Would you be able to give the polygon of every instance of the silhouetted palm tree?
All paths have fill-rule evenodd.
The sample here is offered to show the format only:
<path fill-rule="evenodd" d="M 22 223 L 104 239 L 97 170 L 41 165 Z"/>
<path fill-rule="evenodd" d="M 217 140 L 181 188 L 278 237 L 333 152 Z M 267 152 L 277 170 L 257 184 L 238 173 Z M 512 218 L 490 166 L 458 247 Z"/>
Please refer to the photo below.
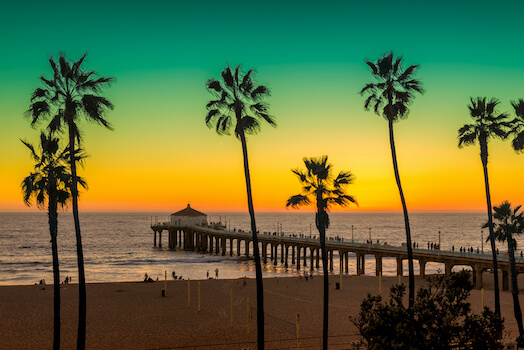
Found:
<path fill-rule="evenodd" d="M 366 64 L 370 67 L 373 76 L 378 82 L 367 84 L 360 92 L 361 95 L 368 94 L 364 107 L 368 111 L 371 107 L 377 115 L 382 115 L 388 122 L 390 144 L 394 173 L 402 204 L 405 224 L 406 236 L 406 242 L 408 257 L 409 281 L 409 307 L 413 306 L 415 294 L 415 290 L 412 247 L 410 226 L 407 208 L 402 188 L 398 167 L 393 129 L 394 123 L 401 119 L 406 118 L 409 112 L 409 107 L 414 97 L 415 93 L 423 93 L 422 85 L 420 81 L 414 78 L 415 73 L 419 65 L 412 65 L 404 70 L 402 66 L 402 56 L 394 60 L 392 51 L 375 62 L 365 60 Z"/>
<path fill-rule="evenodd" d="M 519 292 L 517 280 L 518 273 L 516 268 L 515 259 L 516 241 L 514 237 L 516 235 L 520 235 L 524 230 L 524 217 L 522 212 L 518 213 L 521 207 L 520 205 L 513 209 L 508 201 L 504 201 L 501 205 L 493 207 L 494 211 L 494 218 L 499 222 L 494 224 L 494 234 L 496 239 L 501 242 L 507 242 L 508 246 L 508 252 L 510 268 L 514 314 L 518 325 L 520 342 L 524 339 L 524 332 L 522 316 L 519 299 Z M 483 227 L 488 227 L 490 223 L 486 223 Z"/>
<path fill-rule="evenodd" d="M 524 151 L 524 100 L 520 98 L 517 102 L 511 101 L 511 103 L 514 108 L 516 116 L 511 122 L 511 132 L 514 137 L 512 141 L 512 146 L 515 151 L 519 153 Z"/>
<path fill-rule="evenodd" d="M 60 148 L 58 138 L 41 133 L 38 150 L 31 144 L 22 140 L 24 144 L 31 152 L 31 156 L 35 163 L 33 170 L 22 182 L 22 189 L 24 201 L 26 205 L 30 206 L 35 199 L 38 208 L 44 208 L 47 204 L 49 223 L 49 227 L 51 239 L 54 292 L 54 326 L 53 349 L 60 349 L 60 281 L 58 251 L 57 245 L 58 205 L 62 207 L 66 206 L 70 199 L 70 192 L 71 176 L 67 162 L 68 160 L 68 150 Z M 84 181 L 80 179 L 80 183 L 85 187 Z M 80 151 L 77 155 L 83 157 Z"/>
<path fill-rule="evenodd" d="M 315 222 L 319 233 L 322 256 L 324 279 L 323 322 L 323 350 L 327 349 L 328 337 L 329 285 L 328 275 L 326 244 L 326 230 L 329 226 L 329 222 L 328 209 L 334 205 L 346 206 L 350 203 L 358 203 L 353 197 L 345 193 L 345 187 L 353 183 L 354 176 L 349 172 L 341 171 L 335 178 L 332 173 L 332 165 L 328 163 L 328 156 L 323 156 L 319 158 L 303 158 L 306 170 L 295 169 L 291 171 L 296 174 L 302 186 L 302 194 L 291 196 L 287 201 L 286 206 L 296 208 L 313 204 L 316 208 L 316 213 Z"/>
<path fill-rule="evenodd" d="M 240 64 L 232 71 L 228 65 L 222 72 L 222 80 L 210 79 L 206 82 L 206 88 L 218 99 L 210 101 L 207 105 L 208 112 L 205 121 L 208 127 L 214 127 L 218 135 L 229 135 L 232 128 L 235 135 L 241 142 L 249 212 L 251 220 L 251 229 L 253 237 L 253 242 L 256 271 L 257 297 L 257 335 L 258 349 L 264 349 L 264 318 L 262 273 L 253 203 L 246 139 L 246 134 L 251 135 L 260 131 L 260 122 L 265 121 L 271 125 L 276 126 L 274 118 L 268 114 L 268 105 L 261 100 L 270 95 L 267 87 L 263 85 L 257 86 L 253 78 L 255 70 L 251 69 L 243 75 Z"/>
<path fill-rule="evenodd" d="M 78 61 L 72 63 L 65 58 L 65 54 L 61 53 L 56 63 L 51 56 L 49 62 L 53 71 L 53 79 L 47 79 L 43 76 L 39 77 L 45 88 L 37 88 L 32 94 L 30 107 L 28 113 L 32 118 L 32 127 L 43 118 L 52 117 L 48 127 L 51 132 L 61 131 L 67 125 L 70 149 L 75 149 L 75 141 L 81 144 L 81 134 L 77 123 L 81 117 L 110 129 L 112 128 L 105 118 L 106 111 L 114 108 L 111 102 L 98 94 L 114 80 L 113 79 L 100 77 L 93 71 L 84 70 L 81 66 L 87 54 L 83 55 Z M 86 315 L 86 292 L 83 254 L 78 207 L 77 172 L 73 154 L 71 153 L 70 158 L 72 181 L 71 191 L 72 195 L 72 202 L 77 248 L 79 291 L 79 316 L 77 342 L 77 349 L 85 349 Z"/>
<path fill-rule="evenodd" d="M 507 136 L 507 131 L 509 126 L 506 113 L 497 114 L 496 109 L 499 102 L 495 97 L 486 102 L 486 97 L 481 98 L 479 97 L 475 99 L 471 98 L 471 103 L 468 107 L 470 111 L 470 115 L 474 122 L 473 124 L 467 124 L 459 129 L 459 149 L 464 146 L 475 145 L 478 141 L 480 148 L 480 154 L 484 175 L 485 188 L 487 205 L 489 235 L 491 246 L 493 260 L 495 301 L 495 313 L 500 317 L 500 302 L 498 276 L 498 268 L 495 241 L 493 230 L 493 223 L 491 205 L 491 199 L 487 166 L 488 160 L 488 143 L 491 138 L 496 138 L 505 139 Z"/>

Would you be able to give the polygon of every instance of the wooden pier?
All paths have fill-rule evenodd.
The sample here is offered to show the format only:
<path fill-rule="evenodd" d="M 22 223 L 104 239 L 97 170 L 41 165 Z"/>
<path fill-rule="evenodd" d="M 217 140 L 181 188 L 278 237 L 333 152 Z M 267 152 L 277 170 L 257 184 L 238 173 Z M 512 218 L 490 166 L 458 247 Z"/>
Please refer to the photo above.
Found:
<path fill-rule="evenodd" d="M 157 223 L 151 225 L 154 235 L 154 245 L 157 246 L 157 232 L 158 234 L 158 246 L 162 248 L 162 231 L 168 231 L 168 245 L 170 249 L 181 248 L 187 250 L 233 256 L 233 255 L 249 257 L 252 250 L 252 233 L 234 230 L 230 231 L 218 226 L 183 226 L 166 223 Z M 293 264 L 297 270 L 311 268 L 320 268 L 320 243 L 318 239 L 304 236 L 300 237 L 270 233 L 259 233 L 258 238 L 261 255 L 261 260 L 264 264 L 268 264 L 268 247 L 270 252 L 269 257 L 273 264 L 277 266 L 279 259 L 278 254 L 280 251 L 280 264 L 286 267 Z M 376 275 L 382 274 L 382 258 L 387 257 L 395 258 L 397 263 L 397 275 L 403 276 L 403 261 L 407 259 L 407 248 L 403 246 L 395 246 L 365 243 L 359 243 L 341 239 L 334 239 L 328 238 L 326 241 L 329 269 L 333 270 L 334 253 L 338 253 L 342 272 L 349 274 L 349 253 L 354 253 L 356 257 L 356 275 L 365 274 L 365 261 L 366 255 L 375 257 Z M 419 262 L 421 276 L 425 277 L 425 267 L 428 262 L 443 263 L 445 267 L 445 275 L 450 274 L 454 266 L 468 266 L 472 268 L 473 282 L 476 289 L 482 289 L 482 277 L 484 272 L 492 269 L 492 262 L 491 253 L 486 254 L 432 250 L 413 248 L 413 258 Z M 503 290 L 509 290 L 509 262 L 507 256 L 499 255 L 498 264 L 499 269 L 502 273 L 502 284 Z M 524 262 L 519 261 L 516 268 L 520 272 L 524 272 Z"/>

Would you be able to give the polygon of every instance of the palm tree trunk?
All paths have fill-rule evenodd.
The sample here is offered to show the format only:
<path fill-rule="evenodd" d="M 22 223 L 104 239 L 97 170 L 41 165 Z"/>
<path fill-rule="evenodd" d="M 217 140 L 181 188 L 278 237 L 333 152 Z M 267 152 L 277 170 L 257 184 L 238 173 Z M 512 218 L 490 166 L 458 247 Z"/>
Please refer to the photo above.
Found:
<path fill-rule="evenodd" d="M 324 284 L 323 287 L 323 321 L 322 350 L 328 350 L 328 336 L 329 314 L 329 282 L 328 261 L 327 256 L 325 236 L 326 236 L 325 224 L 321 218 L 318 227 L 319 231 L 322 256 L 323 274 L 324 274 L 323 279 Z M 321 215 L 319 212 L 319 217 Z"/>
<path fill-rule="evenodd" d="M 390 145 L 392 157 L 394 172 L 397 185 L 399 192 L 402 205 L 405 224 L 406 240 L 408 259 L 409 281 L 409 305 L 410 309 L 413 306 L 415 297 L 415 283 L 414 278 L 413 255 L 411 237 L 410 227 L 407 207 L 406 204 L 403 192 L 398 168 L 396 152 L 393 129 L 393 122 L 391 118 L 388 119 Z"/>
<path fill-rule="evenodd" d="M 489 235 L 492 253 L 494 282 L 495 310 L 495 314 L 500 317 L 501 316 L 500 305 L 499 287 L 498 272 L 498 266 L 496 250 L 494 230 L 493 228 L 492 207 L 491 202 L 489 182 L 487 166 L 488 159 L 487 144 L 487 140 L 480 140 L 481 155 L 481 159 L 483 168 L 485 185 L 486 196 L 488 217 L 488 224 L 490 235 Z"/>
<path fill-rule="evenodd" d="M 257 347 L 259 350 L 263 350 L 265 345 L 264 324 L 265 324 L 264 317 L 264 308 L 263 301 L 264 297 L 263 292 L 263 282 L 259 248 L 255 217 L 253 205 L 250 177 L 248 158 L 246 139 L 242 126 L 241 128 L 242 132 L 240 134 L 242 147 L 245 177 L 248 202 L 248 206 L 251 222 L 251 229 L 252 233 L 256 274 L 257 307 Z"/>
<path fill-rule="evenodd" d="M 60 293 L 60 281 L 59 266 L 57 242 L 57 228 L 58 224 L 57 217 L 57 207 L 56 182 L 51 170 L 49 178 L 48 196 L 49 194 L 48 212 L 49 226 L 51 238 L 53 273 L 53 287 L 54 299 L 53 304 L 54 310 L 53 349 L 56 350 L 60 349 L 61 327 L 61 317 L 60 313 L 61 308 Z"/>
<path fill-rule="evenodd" d="M 518 326 L 519 334 L 521 337 L 524 336 L 524 332 L 522 314 L 519 299 L 519 293 L 517 277 L 518 275 L 516 268 L 515 259 L 515 243 L 510 232 L 508 239 L 508 250 L 510 269 L 511 276 L 512 292 L 514 311 L 515 318 Z"/>
<path fill-rule="evenodd" d="M 75 151 L 75 137 L 73 127 L 69 124 L 69 136 L 70 160 L 72 179 L 72 188 L 71 186 L 73 214 L 76 238 L 78 271 L 79 287 L 79 314 L 77 336 L 77 350 L 85 350 L 86 328 L 86 291 L 84 265 L 83 251 L 80 227 L 78 207 L 78 197 Z"/>

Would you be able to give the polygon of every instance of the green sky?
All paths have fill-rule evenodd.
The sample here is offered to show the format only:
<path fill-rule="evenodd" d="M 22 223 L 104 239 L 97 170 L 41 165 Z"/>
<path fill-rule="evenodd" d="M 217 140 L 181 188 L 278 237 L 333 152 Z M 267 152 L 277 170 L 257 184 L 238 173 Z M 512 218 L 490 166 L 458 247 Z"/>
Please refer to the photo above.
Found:
<path fill-rule="evenodd" d="M 392 173 L 385 121 L 362 108 L 363 98 L 357 92 L 372 78 L 363 59 L 374 59 L 391 50 L 405 58 L 406 65 L 421 64 L 417 77 L 423 82 L 426 94 L 415 99 L 409 118 L 396 125 L 400 170 L 405 183 L 408 206 L 417 209 L 483 209 L 482 175 L 476 147 L 459 151 L 456 138 L 458 128 L 469 121 L 467 106 L 470 97 L 483 96 L 500 98 L 502 111 L 511 109 L 509 101 L 524 97 L 524 55 L 522 19 L 524 3 L 501 1 L 372 1 L 309 2 L 301 1 L 190 1 L 135 2 L 125 1 L 56 2 L 27 1 L 0 5 L 0 86 L 1 150 L 0 178 L 4 187 L 0 200 L 0 210 L 23 210 L 19 187 L 21 179 L 30 171 L 31 162 L 19 138 L 35 141 L 39 130 L 32 130 L 24 116 L 31 92 L 39 85 L 37 76 L 50 74 L 48 57 L 63 51 L 73 60 L 88 52 L 86 66 L 104 76 L 115 76 L 116 82 L 104 93 L 116 106 L 108 117 L 115 127 L 113 133 L 90 124 L 83 125 L 86 149 L 90 156 L 83 173 L 91 188 L 81 199 L 88 210 L 147 210 L 184 208 L 186 202 L 203 209 L 241 209 L 245 207 L 240 145 L 233 137 L 219 137 L 204 126 L 205 105 L 211 97 L 204 87 L 205 80 L 218 76 L 226 64 L 257 68 L 257 80 L 270 86 L 273 96 L 268 100 L 279 127 L 264 126 L 261 134 L 249 140 L 256 204 L 263 210 L 283 210 L 285 199 L 300 189 L 289 169 L 300 166 L 302 157 L 328 154 L 336 170 L 351 170 L 358 180 L 351 190 L 365 209 L 395 209 L 400 206 Z M 493 142 L 490 154 L 494 202 L 506 199 L 523 203 L 524 188 L 516 190 L 504 177 L 523 178 L 524 159 L 510 150 L 509 143 Z"/>

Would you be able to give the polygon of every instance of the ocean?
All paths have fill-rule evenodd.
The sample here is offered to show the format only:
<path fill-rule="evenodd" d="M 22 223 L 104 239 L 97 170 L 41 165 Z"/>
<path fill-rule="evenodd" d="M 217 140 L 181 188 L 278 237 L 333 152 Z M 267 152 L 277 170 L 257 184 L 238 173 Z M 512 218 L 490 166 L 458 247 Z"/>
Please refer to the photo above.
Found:
<path fill-rule="evenodd" d="M 167 248 L 167 233 L 163 235 L 163 248 L 153 247 L 153 232 L 150 227 L 153 221 L 168 221 L 168 213 L 107 212 L 103 213 L 81 212 L 80 217 L 84 252 L 86 283 L 126 281 L 141 281 L 146 273 L 154 279 L 163 279 L 165 272 L 170 276 L 173 271 L 184 279 L 206 279 L 208 270 L 210 276 L 214 278 L 216 268 L 219 273 L 218 278 L 255 278 L 254 261 L 235 257 L 197 253 L 180 250 L 172 251 Z M 43 212 L 0 213 L 0 285 L 25 285 L 37 283 L 42 279 L 52 283 L 52 258 L 47 213 Z M 480 227 L 488 220 L 485 212 L 434 212 L 414 211 L 409 214 L 413 241 L 418 243 L 420 248 L 427 247 L 427 243 L 438 243 L 440 234 L 441 250 L 470 246 L 490 254 L 490 243 L 481 243 L 487 239 L 487 230 Z M 330 226 L 327 232 L 328 236 L 363 242 L 369 239 L 398 246 L 405 241 L 404 222 L 402 212 L 364 212 L 352 211 L 330 213 Z M 261 232 L 282 232 L 288 234 L 318 235 L 314 222 L 315 214 L 311 212 L 290 211 L 277 213 L 256 213 L 257 229 Z M 70 275 L 74 284 L 77 280 L 76 244 L 72 212 L 59 212 L 58 244 L 61 281 Z M 249 213 L 215 213 L 208 213 L 208 222 L 221 222 L 231 229 L 250 230 Z M 296 276 L 299 272 L 292 267 L 275 266 L 269 263 L 263 267 L 263 277 L 268 278 L 279 276 Z M 383 274 L 394 276 L 396 272 L 396 263 L 394 259 L 383 258 Z M 441 264 L 427 263 L 426 273 L 434 273 L 443 268 Z M 366 262 L 366 275 L 374 275 L 374 259 L 368 258 Z M 506 244 L 496 243 L 502 254 L 508 250 Z M 355 272 L 355 261 L 350 259 L 350 274 Z M 338 273 L 338 261 L 336 257 L 333 273 Z M 518 238 L 518 248 L 523 243 L 522 238 Z M 407 263 L 403 267 L 407 274 Z M 419 270 L 416 262 L 415 271 Z"/>

